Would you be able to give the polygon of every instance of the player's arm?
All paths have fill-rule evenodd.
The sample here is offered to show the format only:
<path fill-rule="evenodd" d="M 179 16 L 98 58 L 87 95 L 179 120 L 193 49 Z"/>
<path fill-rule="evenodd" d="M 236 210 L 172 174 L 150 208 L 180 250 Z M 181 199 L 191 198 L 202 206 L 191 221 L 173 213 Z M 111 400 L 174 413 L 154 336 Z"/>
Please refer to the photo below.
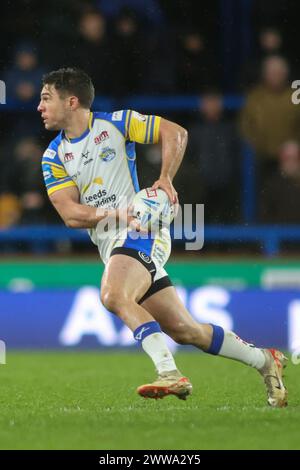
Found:
<path fill-rule="evenodd" d="M 172 203 L 177 203 L 178 201 L 177 192 L 173 186 L 172 182 L 178 170 L 183 158 L 186 149 L 188 138 L 188 133 L 186 129 L 175 123 L 162 118 L 160 123 L 159 132 L 159 141 L 161 142 L 162 162 L 161 170 L 159 179 L 152 185 L 153 189 L 161 188 L 167 193 Z"/>
<path fill-rule="evenodd" d="M 131 214 L 131 208 L 117 209 L 113 209 L 109 210 L 86 205 L 80 203 L 80 193 L 75 183 L 67 173 L 58 156 L 56 151 L 49 147 L 43 155 L 42 164 L 43 174 L 48 195 L 51 202 L 67 226 L 73 228 L 94 228 L 101 220 L 111 218 L 115 221 L 133 225 L 136 230 L 140 229 L 139 224 Z"/>
<path fill-rule="evenodd" d="M 67 226 L 73 228 L 93 228 L 103 219 L 111 215 L 110 212 L 114 212 L 81 204 L 79 201 L 79 192 L 76 186 L 69 187 L 58 190 L 49 195 L 50 200 L 53 205 Z"/>
<path fill-rule="evenodd" d="M 67 226 L 75 228 L 94 228 L 100 220 L 107 216 L 107 211 L 93 207 L 80 204 L 80 193 L 75 183 L 67 173 L 65 168 L 59 158 L 55 148 L 48 148 L 45 152 L 42 159 L 42 168 L 46 189 L 51 202 Z"/>
<path fill-rule="evenodd" d="M 132 229 L 140 231 L 140 224 L 131 214 L 132 212 L 131 207 L 122 209 L 113 209 L 109 210 L 81 204 L 79 201 L 79 192 L 76 186 L 73 186 L 58 190 L 49 195 L 50 200 L 53 205 L 63 220 L 66 226 L 73 228 L 83 228 L 87 229 L 96 227 L 99 222 L 105 219 L 107 220 L 110 218 L 116 221 L 116 223 L 121 222 L 125 223 L 125 225 L 130 225 Z"/>
<path fill-rule="evenodd" d="M 184 155 L 187 143 L 187 130 L 175 123 L 154 115 L 146 116 L 140 114 L 134 111 L 128 110 L 126 116 L 126 137 L 133 141 L 146 144 L 160 142 L 162 150 L 162 164 L 160 178 L 154 183 L 153 188 L 161 188 L 166 191 L 169 197 L 172 202 L 177 202 L 177 194 L 172 184 L 173 179 L 176 174 Z"/>

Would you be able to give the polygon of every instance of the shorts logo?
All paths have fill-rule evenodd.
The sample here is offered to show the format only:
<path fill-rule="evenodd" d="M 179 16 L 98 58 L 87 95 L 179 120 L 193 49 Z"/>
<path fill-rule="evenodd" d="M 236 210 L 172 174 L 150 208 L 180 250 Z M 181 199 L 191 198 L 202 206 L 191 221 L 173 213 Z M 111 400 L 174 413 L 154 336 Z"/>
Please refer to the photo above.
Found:
<path fill-rule="evenodd" d="M 99 156 L 103 162 L 109 162 L 113 160 L 116 156 L 116 152 L 114 149 L 107 147 L 106 146 L 100 154 Z"/>
<path fill-rule="evenodd" d="M 56 155 L 56 151 L 52 149 L 48 149 L 45 151 L 43 156 L 47 158 L 52 160 L 54 159 Z"/>
<path fill-rule="evenodd" d="M 73 160 L 74 160 L 74 156 L 72 152 L 67 152 L 69 153 L 65 153 L 64 158 L 64 163 L 67 163 Z"/>
<path fill-rule="evenodd" d="M 101 143 L 110 137 L 109 136 L 109 135 L 107 131 L 105 130 L 103 131 L 102 131 L 99 135 L 94 138 L 94 141 L 96 145 L 100 144 Z"/>
<path fill-rule="evenodd" d="M 152 260 L 151 259 L 150 257 L 143 252 L 139 251 L 138 252 L 139 257 L 145 262 L 145 263 L 150 264 Z"/>

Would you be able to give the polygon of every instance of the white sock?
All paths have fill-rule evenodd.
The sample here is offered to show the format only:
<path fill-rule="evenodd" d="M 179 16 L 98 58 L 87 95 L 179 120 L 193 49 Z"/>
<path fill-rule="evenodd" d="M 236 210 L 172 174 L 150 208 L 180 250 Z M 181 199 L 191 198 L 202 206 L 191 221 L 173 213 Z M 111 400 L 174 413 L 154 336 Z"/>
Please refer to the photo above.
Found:
<path fill-rule="evenodd" d="M 257 369 L 261 369 L 265 363 L 265 356 L 262 350 L 246 342 L 241 339 L 233 332 L 224 330 L 224 340 L 218 355 L 229 358 L 237 360 Z"/>
<path fill-rule="evenodd" d="M 177 368 L 172 354 L 166 344 L 165 339 L 162 333 L 157 333 L 157 332 L 148 336 L 142 340 L 142 346 L 144 350 L 151 358 L 154 363 L 158 373 L 160 374 L 166 372 L 177 370 Z"/>

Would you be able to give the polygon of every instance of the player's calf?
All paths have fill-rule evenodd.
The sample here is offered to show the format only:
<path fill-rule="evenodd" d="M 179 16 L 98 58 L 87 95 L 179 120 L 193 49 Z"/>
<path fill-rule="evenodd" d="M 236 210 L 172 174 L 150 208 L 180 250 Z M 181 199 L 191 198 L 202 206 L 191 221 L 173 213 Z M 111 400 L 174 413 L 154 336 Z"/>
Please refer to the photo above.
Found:
<path fill-rule="evenodd" d="M 194 322 L 193 324 L 176 324 L 164 331 L 177 343 L 183 345 L 192 345 L 204 350 L 208 348 L 211 342 L 212 334 L 212 326 L 208 324 L 202 324 Z"/>

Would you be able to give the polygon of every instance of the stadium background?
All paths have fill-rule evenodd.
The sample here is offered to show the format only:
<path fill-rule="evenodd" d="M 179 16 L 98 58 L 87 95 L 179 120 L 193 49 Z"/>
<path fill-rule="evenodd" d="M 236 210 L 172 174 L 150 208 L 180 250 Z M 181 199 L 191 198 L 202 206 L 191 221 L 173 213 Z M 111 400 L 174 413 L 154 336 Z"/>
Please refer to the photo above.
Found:
<path fill-rule="evenodd" d="M 195 318 L 231 328 L 245 339 L 258 345 L 278 347 L 294 352 L 300 350 L 300 106 L 292 104 L 292 82 L 300 77 L 298 50 L 300 32 L 298 26 L 299 3 L 295 1 L 215 0 L 122 0 L 59 0 L 47 3 L 34 0 L 18 0 L 1 4 L 1 15 L 4 20 L 0 32 L 0 79 L 6 83 L 6 104 L 0 104 L 0 338 L 6 342 L 8 360 L 13 349 L 64 350 L 71 351 L 86 347 L 103 352 L 108 348 L 135 348 L 132 334 L 99 303 L 98 286 L 103 268 L 96 250 L 83 231 L 66 229 L 48 202 L 43 185 L 40 167 L 41 156 L 54 134 L 45 132 L 36 111 L 42 74 L 61 66 L 78 65 L 92 75 L 97 95 L 93 109 L 110 111 L 131 108 L 143 113 L 154 113 L 178 122 L 189 130 L 189 143 L 184 161 L 175 182 L 182 203 L 205 203 L 205 240 L 203 249 L 198 252 L 185 252 L 184 243 L 176 242 L 167 269 L 181 297 Z M 159 154 L 156 146 L 137 146 L 140 187 L 152 184 L 159 170 Z M 174 351 L 178 347 L 170 341 Z"/>

